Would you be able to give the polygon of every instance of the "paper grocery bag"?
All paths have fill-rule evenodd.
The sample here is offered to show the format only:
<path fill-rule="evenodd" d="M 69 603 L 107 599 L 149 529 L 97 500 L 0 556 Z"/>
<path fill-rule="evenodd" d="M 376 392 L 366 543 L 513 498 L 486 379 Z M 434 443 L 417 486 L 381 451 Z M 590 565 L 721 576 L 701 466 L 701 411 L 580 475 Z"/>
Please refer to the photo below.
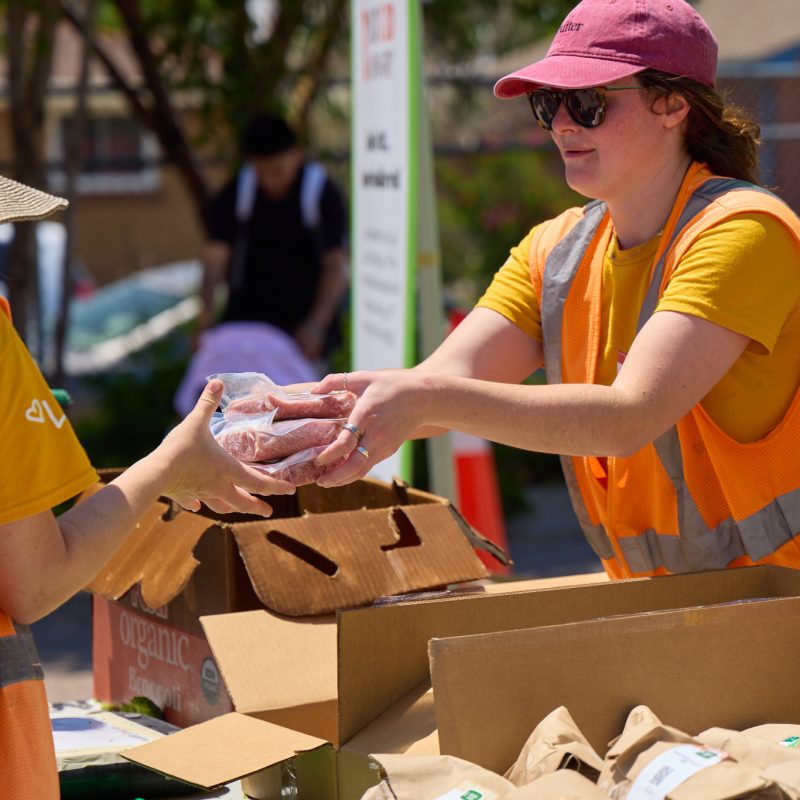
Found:
<path fill-rule="evenodd" d="M 798 732 L 798 726 L 766 726 L 777 730 L 774 737 L 755 735 L 746 731 L 741 732 L 722 728 L 710 728 L 698 734 L 696 738 L 703 743 L 726 752 L 736 761 L 744 762 L 763 769 L 785 761 L 795 761 L 800 765 L 800 750 L 782 743 L 786 738 L 783 734 L 783 729 L 790 728 Z"/>
<path fill-rule="evenodd" d="M 530 735 L 514 765 L 506 772 L 505 777 L 517 786 L 523 786 L 532 782 L 542 776 L 563 769 L 576 770 L 595 783 L 604 762 L 585 738 L 564 706 L 560 706 L 543 719 Z"/>
<path fill-rule="evenodd" d="M 776 783 L 790 800 L 800 800 L 800 726 L 793 724 L 765 724 L 741 732 L 720 728 L 711 728 L 698 734 L 697 738 L 705 743 L 726 751 L 736 760 L 762 768 L 761 776 Z"/>
<path fill-rule="evenodd" d="M 800 752 L 800 725 L 788 723 L 771 723 L 756 726 L 742 730 L 743 734 L 781 745 L 791 751 Z"/>
<path fill-rule="evenodd" d="M 523 787 L 516 787 L 502 777 L 456 757 L 442 756 L 373 755 L 383 768 L 385 779 L 362 796 L 362 800 L 460 800 L 473 797 L 482 800 L 604 800 L 604 796 L 590 780 L 572 770 L 562 770 L 543 776 Z"/>
<path fill-rule="evenodd" d="M 773 781 L 784 793 L 785 797 L 789 800 L 800 800 L 800 759 L 795 760 L 786 761 L 775 764 L 764 769 L 761 774 L 764 779 Z"/>
<path fill-rule="evenodd" d="M 502 796 L 502 800 L 607 800 L 606 797 L 590 779 L 571 769 L 562 769 L 542 776 L 527 785 L 517 788 Z"/>
<path fill-rule="evenodd" d="M 726 753 L 707 746 L 679 730 L 665 725 L 645 706 L 639 706 L 631 712 L 622 733 L 607 753 L 598 783 L 600 790 L 616 800 L 729 800 L 735 798 L 750 798 L 754 800 L 779 800 L 785 796 L 775 784 L 760 776 L 760 768 L 735 761 Z"/>
<path fill-rule="evenodd" d="M 423 756 L 374 754 L 370 756 L 381 765 L 385 778 L 379 786 L 369 790 L 361 800 L 458 800 L 465 796 L 479 797 L 483 800 L 501 800 L 507 793 L 515 788 L 513 784 L 495 773 L 453 756 Z"/>

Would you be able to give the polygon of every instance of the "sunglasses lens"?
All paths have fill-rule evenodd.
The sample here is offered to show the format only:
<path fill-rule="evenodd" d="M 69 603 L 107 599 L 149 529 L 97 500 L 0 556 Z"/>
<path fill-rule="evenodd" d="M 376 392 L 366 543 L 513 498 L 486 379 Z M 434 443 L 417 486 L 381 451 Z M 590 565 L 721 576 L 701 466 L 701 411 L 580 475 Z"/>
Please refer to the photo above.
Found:
<path fill-rule="evenodd" d="M 572 118 L 580 125 L 587 128 L 595 128 L 603 122 L 605 109 L 605 97 L 603 92 L 596 88 L 585 88 L 565 92 L 565 105 Z"/>
<path fill-rule="evenodd" d="M 539 126 L 546 130 L 551 130 L 553 121 L 558 111 L 561 101 L 561 95 L 544 90 L 533 91 L 529 96 L 530 103 L 534 116 Z"/>

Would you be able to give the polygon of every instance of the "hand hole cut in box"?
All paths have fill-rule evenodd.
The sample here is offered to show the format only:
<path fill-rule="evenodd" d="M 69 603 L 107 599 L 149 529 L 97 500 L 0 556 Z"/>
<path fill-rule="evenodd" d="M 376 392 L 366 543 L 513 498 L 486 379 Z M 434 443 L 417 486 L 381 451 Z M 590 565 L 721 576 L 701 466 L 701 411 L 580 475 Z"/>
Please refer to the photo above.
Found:
<path fill-rule="evenodd" d="M 397 537 L 396 541 L 390 544 L 381 546 L 381 551 L 389 551 L 397 549 L 416 547 L 421 546 L 422 542 L 413 524 L 404 511 L 400 508 L 394 508 L 390 510 L 389 518 L 390 526 Z"/>
<path fill-rule="evenodd" d="M 340 569 L 336 563 L 306 544 L 297 540 L 278 530 L 270 530 L 266 535 L 267 540 L 272 544 L 294 556 L 329 577 L 334 577 Z"/>

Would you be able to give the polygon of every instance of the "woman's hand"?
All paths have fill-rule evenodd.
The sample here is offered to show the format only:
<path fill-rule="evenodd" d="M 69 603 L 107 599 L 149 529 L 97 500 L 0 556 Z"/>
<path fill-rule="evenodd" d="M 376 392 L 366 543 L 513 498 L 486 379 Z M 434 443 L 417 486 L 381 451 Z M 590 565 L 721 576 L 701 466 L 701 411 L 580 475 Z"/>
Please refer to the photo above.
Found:
<path fill-rule="evenodd" d="M 217 513 L 230 513 L 234 512 L 270 516 L 272 512 L 271 506 L 255 495 L 294 494 L 295 488 L 293 484 L 270 477 L 258 470 L 240 462 L 220 447 L 214 439 L 209 429 L 209 422 L 221 399 L 223 384 L 218 380 L 212 380 L 208 384 L 191 413 L 168 434 L 159 447 L 145 459 L 154 461 L 154 466 L 166 476 L 162 493 L 176 501 L 184 508 L 194 511 L 200 510 L 201 502 Z"/>
<path fill-rule="evenodd" d="M 379 371 L 346 373 L 346 387 L 358 397 L 345 427 L 336 439 L 316 459 L 317 465 L 324 466 L 341 462 L 317 482 L 326 487 L 342 485 L 364 477 L 375 464 L 391 455 L 422 426 L 425 420 L 425 412 L 435 378 L 413 370 L 401 369 L 388 369 Z M 345 385 L 345 377 L 341 372 L 326 376 L 314 391 L 323 393 L 341 390 Z"/>

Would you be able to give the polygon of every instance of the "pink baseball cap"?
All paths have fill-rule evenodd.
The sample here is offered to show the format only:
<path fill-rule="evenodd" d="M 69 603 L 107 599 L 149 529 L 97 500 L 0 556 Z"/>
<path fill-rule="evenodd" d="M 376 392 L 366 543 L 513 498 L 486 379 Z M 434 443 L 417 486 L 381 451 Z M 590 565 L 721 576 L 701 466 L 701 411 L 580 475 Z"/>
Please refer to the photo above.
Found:
<path fill-rule="evenodd" d="M 582 0 L 569 14 L 559 28 L 544 59 L 529 65 L 498 80 L 493 90 L 498 98 L 512 98 L 526 93 L 536 86 L 551 86 L 557 88 L 578 88 L 601 85 L 633 75 L 646 69 L 653 69 L 669 74 L 687 77 L 713 88 L 715 82 L 718 46 L 715 37 L 703 19 L 685 0 Z"/>

